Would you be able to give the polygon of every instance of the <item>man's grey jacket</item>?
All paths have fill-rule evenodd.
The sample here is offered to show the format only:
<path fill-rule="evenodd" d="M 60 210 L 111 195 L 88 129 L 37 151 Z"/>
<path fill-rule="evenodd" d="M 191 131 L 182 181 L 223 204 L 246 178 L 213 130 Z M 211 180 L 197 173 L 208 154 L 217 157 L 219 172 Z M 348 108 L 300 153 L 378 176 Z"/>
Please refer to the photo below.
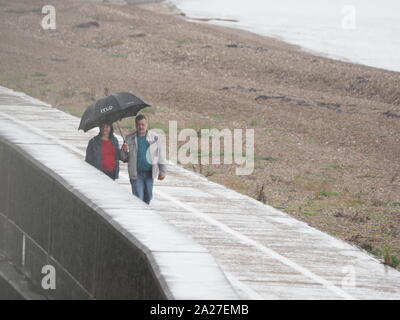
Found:
<path fill-rule="evenodd" d="M 159 175 L 165 176 L 167 163 L 165 157 L 165 152 L 159 137 L 156 133 L 147 130 L 146 140 L 148 141 L 149 145 L 146 156 L 148 160 L 152 165 L 152 178 L 157 179 Z M 137 138 L 137 132 L 127 135 L 124 142 L 128 145 L 129 152 L 124 151 L 121 147 L 120 155 L 120 159 L 124 162 L 128 162 L 128 171 L 130 179 L 137 179 L 137 153 L 138 149 Z"/>

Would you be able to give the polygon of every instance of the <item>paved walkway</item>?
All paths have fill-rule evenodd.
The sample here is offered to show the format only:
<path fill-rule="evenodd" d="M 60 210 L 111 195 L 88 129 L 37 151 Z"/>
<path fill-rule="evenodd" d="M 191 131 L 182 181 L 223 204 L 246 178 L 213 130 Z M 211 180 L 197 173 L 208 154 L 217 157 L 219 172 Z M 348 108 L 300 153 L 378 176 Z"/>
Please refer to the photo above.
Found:
<path fill-rule="evenodd" d="M 163 181 L 156 181 L 153 200 L 150 206 L 183 233 L 190 236 L 209 251 L 223 270 L 242 299 L 400 299 L 400 272 L 381 264 L 378 260 L 356 247 L 309 226 L 274 208 L 208 180 L 204 177 L 175 165 L 170 165 L 167 178 Z M 79 119 L 23 94 L 0 87 L 0 123 L 5 121 L 17 124 L 32 132 L 57 143 L 83 159 L 88 141 L 97 131 L 85 133 L 78 131 Z M 122 190 L 131 193 L 126 167 L 124 163 L 119 181 Z"/>

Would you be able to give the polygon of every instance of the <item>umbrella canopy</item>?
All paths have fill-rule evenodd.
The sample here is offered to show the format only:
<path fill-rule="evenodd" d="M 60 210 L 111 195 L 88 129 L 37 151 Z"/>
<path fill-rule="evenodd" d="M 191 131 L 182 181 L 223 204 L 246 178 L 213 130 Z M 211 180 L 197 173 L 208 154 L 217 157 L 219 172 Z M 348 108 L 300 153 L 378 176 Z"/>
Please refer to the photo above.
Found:
<path fill-rule="evenodd" d="M 132 94 L 127 92 L 121 92 L 112 94 L 104 98 L 98 100 L 93 104 L 87 108 L 82 117 L 78 130 L 83 129 L 85 132 L 91 129 L 97 127 L 102 123 L 112 123 L 127 117 L 136 116 L 139 111 L 145 107 L 150 106 L 149 104 Z"/>

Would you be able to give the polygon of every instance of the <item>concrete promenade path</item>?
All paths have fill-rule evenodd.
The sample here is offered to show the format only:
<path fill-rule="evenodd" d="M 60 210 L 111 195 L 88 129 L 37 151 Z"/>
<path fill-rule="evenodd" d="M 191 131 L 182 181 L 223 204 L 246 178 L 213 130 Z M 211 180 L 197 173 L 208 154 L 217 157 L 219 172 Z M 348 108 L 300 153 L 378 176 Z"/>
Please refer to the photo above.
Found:
<path fill-rule="evenodd" d="M 167 179 L 155 182 L 154 198 L 149 207 L 181 232 L 189 236 L 210 252 L 223 271 L 241 299 L 400 299 L 400 272 L 384 265 L 378 260 L 359 248 L 320 231 L 274 208 L 208 180 L 204 177 L 175 165 L 169 165 Z M 18 127 L 56 143 L 83 160 L 88 140 L 97 133 L 97 129 L 86 133 L 77 130 L 80 119 L 42 102 L 4 87 L 0 87 L 0 126 Z M 121 167 L 121 176 L 116 185 L 123 192 L 132 193 L 125 163 Z"/>

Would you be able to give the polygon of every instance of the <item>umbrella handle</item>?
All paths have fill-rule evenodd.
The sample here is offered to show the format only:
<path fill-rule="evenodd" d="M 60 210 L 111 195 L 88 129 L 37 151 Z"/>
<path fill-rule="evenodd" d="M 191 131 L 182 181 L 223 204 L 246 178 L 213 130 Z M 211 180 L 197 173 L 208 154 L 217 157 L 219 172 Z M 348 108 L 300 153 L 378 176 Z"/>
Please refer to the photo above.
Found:
<path fill-rule="evenodd" d="M 121 136 L 122 136 L 123 140 L 123 145 L 125 142 L 125 137 L 123 135 L 118 122 L 116 122 L 117 126 Z"/>

